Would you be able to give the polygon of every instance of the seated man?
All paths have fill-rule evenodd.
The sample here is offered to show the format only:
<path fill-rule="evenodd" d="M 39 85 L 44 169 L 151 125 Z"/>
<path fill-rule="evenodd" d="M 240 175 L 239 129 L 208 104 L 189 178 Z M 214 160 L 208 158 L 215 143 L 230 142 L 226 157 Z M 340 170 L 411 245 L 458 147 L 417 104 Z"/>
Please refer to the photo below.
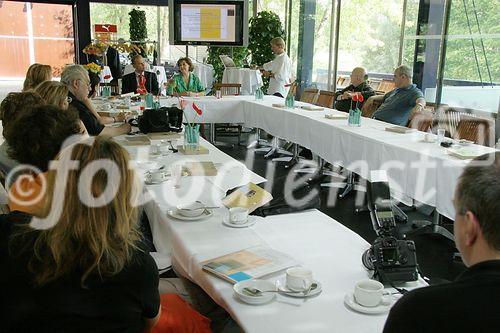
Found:
<path fill-rule="evenodd" d="M 454 205 L 456 209 L 454 227 L 455 243 L 467 268 L 454 282 L 414 290 L 404 295 L 392 308 L 384 328 L 384 333 L 440 332 L 500 332 L 500 317 L 497 312 L 500 305 L 500 204 L 500 152 L 480 156 L 468 165 L 459 179 L 455 192 Z"/>
<path fill-rule="evenodd" d="M 426 103 L 422 93 L 412 82 L 412 72 L 410 68 L 404 65 L 397 68 L 394 72 L 394 77 L 395 89 L 382 96 L 373 96 L 368 99 L 365 104 L 365 108 L 369 108 L 375 101 L 380 101 L 383 103 L 374 114 L 373 118 L 397 125 L 403 126 L 407 125 L 411 115 L 424 109 Z"/>
<path fill-rule="evenodd" d="M 364 68 L 360 67 L 355 67 L 350 76 L 350 80 L 351 84 L 347 87 L 343 89 L 335 94 L 335 101 L 334 108 L 340 111 L 348 112 L 351 108 L 351 104 L 353 95 L 360 92 L 363 97 L 364 101 L 365 101 L 376 93 L 374 91 L 367 82 L 368 77 Z M 358 106 L 360 110 L 364 102 L 359 102 Z M 355 108 L 356 102 L 352 102 L 352 107 Z"/>
<path fill-rule="evenodd" d="M 98 118 L 99 116 L 95 110 L 89 97 L 88 98 L 90 81 L 87 70 L 81 65 L 67 65 L 64 69 L 61 75 L 61 82 L 67 86 L 69 91 L 68 95 L 71 99 L 70 105 L 78 110 L 80 119 L 84 124 L 89 135 L 94 136 L 100 135 L 113 136 L 121 135 L 130 132 L 131 127 L 128 123 L 124 123 L 118 127 L 106 127 L 100 123 Z M 125 118 L 114 118 L 116 121 L 122 120 Z"/>
<path fill-rule="evenodd" d="M 123 76 L 122 79 L 122 94 L 133 92 L 134 93 L 139 93 L 141 94 L 150 93 L 154 95 L 158 95 L 159 91 L 159 87 L 156 75 L 155 73 L 145 71 L 146 63 L 142 56 L 136 54 L 132 59 L 132 64 L 135 70 L 134 72 Z"/>

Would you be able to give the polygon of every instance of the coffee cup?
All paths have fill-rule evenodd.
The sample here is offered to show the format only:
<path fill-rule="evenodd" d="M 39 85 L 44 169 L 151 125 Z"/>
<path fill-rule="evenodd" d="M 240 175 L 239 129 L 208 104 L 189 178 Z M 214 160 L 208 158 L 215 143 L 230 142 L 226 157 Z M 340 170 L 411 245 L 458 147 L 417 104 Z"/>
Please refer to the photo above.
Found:
<path fill-rule="evenodd" d="M 286 272 L 286 287 L 294 291 L 303 291 L 308 290 L 311 286 L 313 282 L 312 272 L 310 269 L 302 267 L 291 267 Z"/>
<path fill-rule="evenodd" d="M 246 208 L 238 207 L 234 207 L 229 209 L 229 222 L 233 224 L 242 224 L 247 222 L 248 218 L 248 211 Z"/>
<path fill-rule="evenodd" d="M 377 281 L 369 279 L 365 279 L 357 282 L 354 288 L 354 298 L 356 302 L 362 306 L 369 307 L 374 307 L 378 305 L 382 302 L 383 293 L 384 289 L 384 285 Z"/>
<path fill-rule="evenodd" d="M 156 183 L 164 181 L 168 178 L 168 176 L 166 172 L 162 170 L 155 170 L 151 171 L 148 171 L 146 175 L 146 181 Z"/>

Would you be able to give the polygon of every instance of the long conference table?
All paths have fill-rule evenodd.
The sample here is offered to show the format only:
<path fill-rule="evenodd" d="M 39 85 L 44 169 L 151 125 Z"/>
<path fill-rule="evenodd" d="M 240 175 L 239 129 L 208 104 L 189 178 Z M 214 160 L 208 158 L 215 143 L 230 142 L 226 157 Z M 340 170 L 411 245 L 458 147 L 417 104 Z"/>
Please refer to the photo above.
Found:
<path fill-rule="evenodd" d="M 229 96 L 218 99 L 209 96 L 200 98 L 186 98 L 201 108 L 203 112 L 202 116 L 197 115 L 189 105 L 185 110 L 185 118 L 191 122 L 215 124 L 216 123 L 240 123 L 248 127 L 259 128 L 275 136 L 306 147 L 328 162 L 339 165 L 369 181 L 371 170 L 385 170 L 388 175 L 392 196 L 406 204 L 422 203 L 434 207 L 437 212 L 453 220 L 454 212 L 452 201 L 455 186 L 460 175 L 469 161 L 456 158 L 446 153 L 446 149 L 434 143 L 423 142 L 425 133 L 416 131 L 412 133 L 403 134 L 391 132 L 385 130 L 390 124 L 370 118 L 362 118 L 361 127 L 349 127 L 346 119 L 325 119 L 325 111 L 335 115 L 346 114 L 336 110 L 310 111 L 298 108 L 273 107 L 273 104 L 284 104 L 284 99 L 273 96 L 266 96 L 259 102 L 252 96 Z M 475 149 L 483 153 L 493 152 L 493 148 L 473 145 Z M 162 99 L 162 105 L 169 105 L 177 101 L 174 99 Z M 308 103 L 296 102 L 299 107 Z"/>
<path fill-rule="evenodd" d="M 229 212 L 220 202 L 228 189 L 252 182 L 260 184 L 267 180 L 252 172 L 242 163 L 233 159 L 205 140 L 201 139 L 201 145 L 210 151 L 204 155 L 182 155 L 178 153 L 168 153 L 154 157 L 150 153 L 151 145 L 159 144 L 166 146 L 166 142 L 156 141 L 143 145 L 130 145 L 125 137 L 120 137 L 116 140 L 123 144 L 132 156 L 139 176 L 143 178 L 146 170 L 165 166 L 167 171 L 175 164 L 197 161 L 213 161 L 218 171 L 217 176 L 190 176 L 181 178 L 180 188 L 175 188 L 170 180 L 156 185 L 146 185 L 146 194 L 150 199 L 144 208 L 150 220 L 154 244 L 158 252 L 152 254 L 160 269 L 168 267 L 172 263 L 177 273 L 195 282 L 216 302 L 227 310 L 245 332 L 381 332 L 387 315 L 365 315 L 347 309 L 344 304 L 345 294 L 352 292 L 355 281 L 366 278 L 370 275 L 361 265 L 361 255 L 370 245 L 358 235 L 331 218 L 316 210 L 258 218 L 256 224 L 247 228 L 231 228 L 222 224 L 222 220 Z M 245 304 L 234 296 L 231 284 L 202 270 L 201 261 L 254 246 L 266 246 L 290 255 L 300 264 L 312 269 L 315 279 L 322 284 L 322 294 L 308 299 L 296 299 L 280 295 L 271 303 L 258 306 Z M 190 222 L 177 220 L 169 216 L 167 212 L 179 204 L 190 202 L 199 200 L 208 205 L 219 206 L 212 216 L 203 220 Z M 409 289 L 425 285 L 423 281 L 403 285 Z M 271 282 L 284 277 L 284 273 L 279 271 L 278 275 L 267 277 Z M 173 145 L 182 143 L 182 138 L 174 141 Z"/>

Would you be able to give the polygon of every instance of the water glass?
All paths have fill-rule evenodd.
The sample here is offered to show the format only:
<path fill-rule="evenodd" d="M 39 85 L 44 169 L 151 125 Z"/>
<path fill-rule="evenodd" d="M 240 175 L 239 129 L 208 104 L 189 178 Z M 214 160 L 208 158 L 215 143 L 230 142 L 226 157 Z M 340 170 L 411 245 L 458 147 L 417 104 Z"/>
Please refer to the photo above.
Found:
<path fill-rule="evenodd" d="M 145 95 L 145 103 L 146 109 L 151 109 L 153 106 L 153 95 L 150 93 L 149 93 Z"/>
<path fill-rule="evenodd" d="M 182 176 L 182 165 L 180 164 L 176 164 L 172 166 L 171 171 L 171 176 L 172 186 L 175 188 L 179 188 Z"/>
<path fill-rule="evenodd" d="M 285 106 L 288 108 L 294 108 L 294 104 L 295 100 L 293 95 L 287 95 L 286 99 L 285 100 Z"/>
<path fill-rule="evenodd" d="M 255 92 L 255 100 L 263 100 L 264 96 L 264 95 L 260 87 L 258 87 Z"/>
<path fill-rule="evenodd" d="M 437 132 L 437 144 L 439 145 L 444 141 L 445 135 L 445 129 L 438 129 Z"/>
<path fill-rule="evenodd" d="M 361 111 L 357 108 L 353 110 L 349 110 L 348 123 L 349 126 L 357 127 L 361 126 Z"/>
<path fill-rule="evenodd" d="M 199 146 L 199 130 L 200 124 L 195 124 L 197 125 L 186 125 L 184 131 L 184 149 L 187 150 L 198 150 Z"/>

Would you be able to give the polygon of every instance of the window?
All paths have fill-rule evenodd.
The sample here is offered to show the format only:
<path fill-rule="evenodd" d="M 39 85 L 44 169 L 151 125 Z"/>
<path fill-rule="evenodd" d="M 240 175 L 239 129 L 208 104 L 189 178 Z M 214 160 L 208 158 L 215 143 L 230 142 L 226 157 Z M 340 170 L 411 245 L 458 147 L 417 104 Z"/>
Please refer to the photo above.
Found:
<path fill-rule="evenodd" d="M 465 0 L 461 1 L 453 1 L 451 5 L 445 63 L 441 102 L 453 106 L 468 108 L 493 113 L 498 113 L 500 90 L 500 46 L 500 28 L 498 24 L 500 17 L 497 3 L 485 0 Z"/>
<path fill-rule="evenodd" d="M 48 4 L 8 1 L 2 1 L 0 9 L 0 49 L 9 51 L 12 56 L 0 57 L 0 80 L 7 80 L 15 82 L 23 81 L 28 67 L 35 62 L 52 65 L 54 77 L 59 76 L 64 66 L 75 61 L 72 11 L 71 5 Z"/>
<path fill-rule="evenodd" d="M 403 1 L 395 0 L 378 1 L 353 0 L 341 2 L 339 41 L 338 64 L 338 74 L 342 76 L 348 76 L 354 67 L 361 66 L 365 67 L 372 77 L 391 78 L 394 70 L 398 63 Z"/>

